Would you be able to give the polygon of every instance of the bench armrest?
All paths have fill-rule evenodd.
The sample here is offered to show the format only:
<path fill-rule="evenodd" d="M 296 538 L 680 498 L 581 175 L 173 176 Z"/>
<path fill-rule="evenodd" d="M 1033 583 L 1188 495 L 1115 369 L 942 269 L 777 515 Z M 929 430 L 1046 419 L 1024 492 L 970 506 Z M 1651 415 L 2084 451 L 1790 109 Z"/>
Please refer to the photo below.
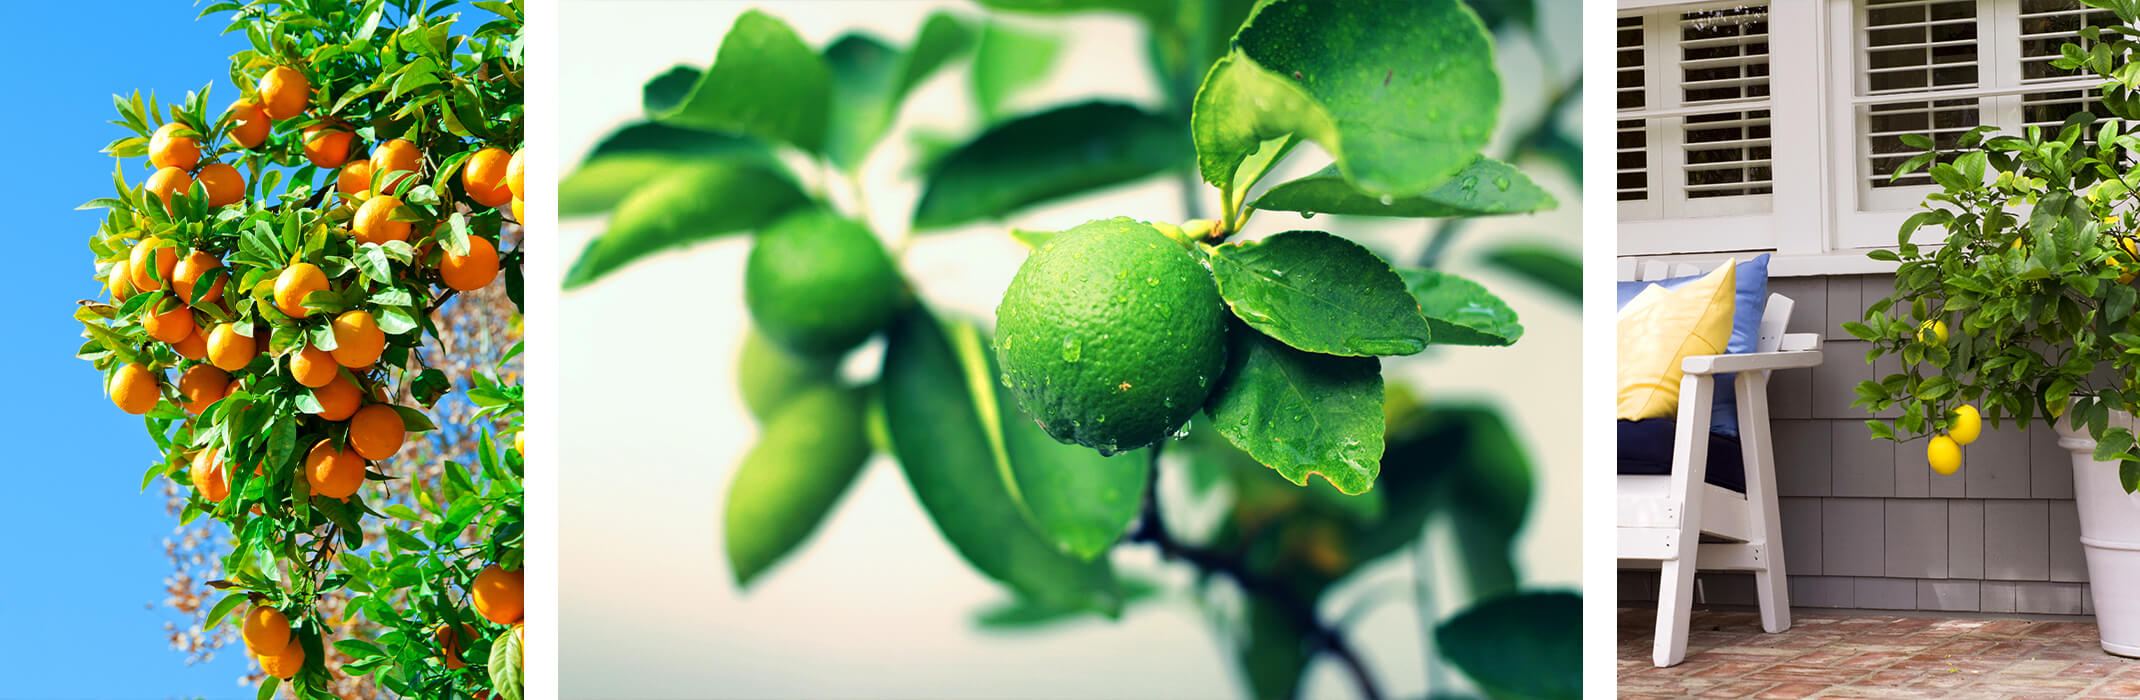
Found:
<path fill-rule="evenodd" d="M 1692 356 L 1684 358 L 1682 366 L 1686 374 L 1708 375 L 1748 371 L 1773 370 L 1811 367 L 1821 364 L 1823 357 L 1819 350 L 1783 350 L 1770 352 L 1714 355 Z"/>

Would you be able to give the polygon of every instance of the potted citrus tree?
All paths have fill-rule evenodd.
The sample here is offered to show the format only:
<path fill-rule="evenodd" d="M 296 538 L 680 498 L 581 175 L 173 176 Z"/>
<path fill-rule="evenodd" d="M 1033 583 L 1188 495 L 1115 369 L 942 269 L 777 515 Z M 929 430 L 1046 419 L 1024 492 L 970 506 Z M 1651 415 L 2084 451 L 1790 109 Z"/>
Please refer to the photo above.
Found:
<path fill-rule="evenodd" d="M 1857 405 L 1876 412 L 1900 407 L 1899 418 L 1868 421 L 1874 437 L 1906 441 L 1924 438 L 1931 468 L 1948 475 L 1962 467 L 1964 446 L 1976 439 L 1982 420 L 2025 423 L 2040 418 L 2059 432 L 2061 446 L 2072 452 L 2077 503 L 2103 649 L 2114 654 L 2140 657 L 2140 599 L 2114 594 L 2140 588 L 2140 457 L 2135 452 L 2133 414 L 2140 405 L 2140 295 L 2131 284 L 2140 268 L 2136 255 L 2140 177 L 2129 166 L 2140 153 L 2140 99 L 2128 64 L 2140 8 L 2132 3 L 2089 0 L 2087 4 L 2116 11 L 2121 26 L 2081 29 L 2082 42 L 2064 46 L 2056 68 L 2102 77 L 2101 105 L 2075 114 L 2055 128 L 2031 126 L 2018 135 L 1983 127 L 1939 138 L 1905 135 L 1903 141 L 1924 151 L 1898 168 L 1895 178 L 1924 168 L 1939 188 L 1900 229 L 1896 248 L 1873 250 L 1870 257 L 1897 264 L 1895 294 L 1870 305 L 1862 322 L 1845 323 L 1845 330 L 1874 344 L 1866 360 L 1899 356 L 1903 371 L 1859 384 Z M 1944 229 L 1945 238 L 1926 244 L 1914 243 L 1918 230 Z"/>

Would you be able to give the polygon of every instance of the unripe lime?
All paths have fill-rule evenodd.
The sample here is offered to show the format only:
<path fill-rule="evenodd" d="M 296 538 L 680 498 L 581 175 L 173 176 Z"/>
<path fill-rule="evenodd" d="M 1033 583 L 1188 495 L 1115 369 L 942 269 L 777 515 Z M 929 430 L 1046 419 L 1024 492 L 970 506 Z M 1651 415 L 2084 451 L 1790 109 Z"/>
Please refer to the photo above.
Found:
<path fill-rule="evenodd" d="M 753 330 L 746 334 L 738 362 L 737 379 L 741 395 L 752 416 L 761 420 L 768 420 L 781 405 L 798 394 L 815 387 L 833 384 L 837 377 L 835 363 L 825 358 L 798 356 L 773 344 L 757 331 Z"/>
<path fill-rule="evenodd" d="M 759 232 L 745 267 L 745 300 L 754 320 L 767 337 L 793 352 L 812 356 L 845 353 L 887 323 L 909 298 L 893 262 L 873 233 L 861 224 L 818 209 L 788 216 Z"/>
<path fill-rule="evenodd" d="M 1150 225 L 1124 218 L 1091 221 L 1055 236 L 1026 260 L 1012 281 L 998 310 L 997 352 L 1004 379 L 1022 409 L 1059 441 L 1087 445 L 1108 454 L 1152 445 L 1179 429 L 1203 404 L 1225 365 L 1225 311 L 1210 272 L 1189 252 Z"/>

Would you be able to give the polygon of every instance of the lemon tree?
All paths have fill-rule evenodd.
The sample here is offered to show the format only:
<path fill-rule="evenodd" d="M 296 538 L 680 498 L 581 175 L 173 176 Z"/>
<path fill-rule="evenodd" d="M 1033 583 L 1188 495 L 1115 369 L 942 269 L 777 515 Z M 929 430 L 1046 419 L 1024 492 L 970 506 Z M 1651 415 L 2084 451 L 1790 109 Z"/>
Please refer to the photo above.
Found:
<path fill-rule="evenodd" d="M 2140 232 L 2132 215 L 2140 182 L 2127 165 L 2140 145 L 2140 106 L 2126 77 L 2140 29 L 2140 7 L 2128 2 L 2089 2 L 2116 15 L 2116 25 L 2085 27 L 2051 64 L 2057 70 L 2103 78 L 2101 101 L 2055 125 L 2006 134 L 1988 126 L 1947 134 L 1905 134 L 1900 140 L 1921 152 L 1900 165 L 1892 177 L 1922 172 L 1938 187 L 1898 231 L 1896 248 L 1871 250 L 1868 257 L 1896 265 L 1896 293 L 1871 303 L 1862 320 L 1844 324 L 1845 331 L 1874 344 L 1867 358 L 1898 357 L 1902 371 L 1860 383 L 1855 404 L 1876 412 L 1900 408 L 1900 418 L 1867 421 L 1873 436 L 1903 441 L 1929 437 L 1927 455 L 1934 469 L 1947 474 L 1966 465 L 1962 448 L 1976 439 L 1982 422 L 2064 421 L 2096 439 L 2095 459 L 2120 461 L 2124 489 L 2140 490 L 2140 457 L 2130 430 L 2112 423 L 2111 410 L 2133 411 L 2140 403 L 2140 316 L 2134 313 L 2140 295 L 2131 284 Z M 1931 242 L 1918 242 L 1926 229 L 1945 234 Z"/>
<path fill-rule="evenodd" d="M 445 344 L 472 310 L 519 307 L 523 192 L 518 153 L 524 136 L 522 6 L 482 1 L 466 15 L 415 1 L 211 3 L 202 16 L 222 15 L 252 46 L 230 57 L 229 81 L 241 90 L 226 106 L 211 102 L 207 87 L 172 103 L 136 94 L 116 97 L 114 194 L 83 205 L 106 213 L 88 245 L 107 296 L 76 308 L 86 341 L 77 354 L 104 373 L 106 391 L 118 409 L 141 416 L 161 455 L 141 476 L 144 489 L 163 479 L 188 492 L 178 515 L 182 527 L 212 521 L 229 537 L 208 587 L 220 592 L 199 618 L 210 630 L 230 626 L 263 672 L 258 695 L 321 698 L 355 695 L 518 698 L 521 688 L 522 468 L 517 343 Z"/>
<path fill-rule="evenodd" d="M 597 283 L 652 255 L 729 235 L 752 237 L 741 284 L 755 329 L 744 338 L 737 385 L 762 431 L 734 474 L 724 507 L 725 550 L 738 587 L 756 586 L 806 542 L 875 455 L 890 456 L 950 547 L 1015 598 L 979 614 L 987 629 L 1037 626 L 1090 613 L 1112 618 L 1159 590 L 1139 573 L 1116 567 L 1113 551 L 1140 545 L 1247 593 L 1231 623 L 1244 679 L 1257 696 L 1293 696 L 1311 659 L 1336 657 L 1370 698 L 1381 692 L 1372 672 L 1317 601 L 1346 576 L 1417 541 L 1431 513 L 1461 522 L 1468 593 L 1483 605 L 1448 633 L 1487 644 L 1511 643 L 1568 673 L 1517 673 L 1477 655 L 1442 655 L 1482 686 L 1557 697 L 1573 692 L 1573 644 L 1526 646 L 1516 639 L 1572 639 L 1576 621 L 1559 594 L 1523 591 L 1508 546 L 1526 516 L 1532 487 L 1526 454 L 1499 415 L 1485 407 L 1422 405 L 1402 383 L 1385 383 L 1383 363 L 1440 346 L 1509 346 L 1524 335 L 1516 312 L 1480 282 L 1427 264 L 1405 265 L 1331 230 L 1252 231 L 1255 211 L 1452 221 L 1553 209 L 1557 201 L 1508 159 L 1485 154 L 1502 105 L 1492 35 L 1536 22 L 1527 2 L 1348 3 L 1335 0 L 1063 1 L 984 0 L 985 13 L 937 12 L 903 46 L 854 32 L 813 47 L 772 14 L 746 11 L 723 37 L 710 65 L 674 67 L 644 84 L 644 119 L 606 136 L 561 184 L 561 214 L 610 217 L 566 272 L 567 290 Z M 1096 211 L 1064 230 L 1009 230 L 1030 252 L 995 304 L 994 325 L 940 311 L 901 265 L 907 241 L 1065 201 L 1126 182 L 1170 175 L 1183 190 L 1182 212 Z M 1147 102 L 1083 99 L 1022 111 L 1017 98 L 1052 69 L 1063 39 L 1033 19 L 1082 12 L 1126 13 L 1145 27 L 1162 96 Z M 958 134 L 921 124 L 907 131 L 919 192 L 892 247 L 881 243 L 859 175 L 918 85 L 963 63 L 978 131 Z M 1231 500 L 1222 527 L 1192 540 L 1173 533 L 1159 507 L 1164 452 L 1197 497 Z M 1513 247 L 1496 252 L 1496 264 L 1572 293 L 1573 263 L 1563 252 Z M 1331 157 L 1305 178 L 1265 182 L 1305 142 Z M 1558 154 L 1553 113 L 1539 114 L 1514 155 Z M 881 338 L 882 360 L 865 378 L 838 371 L 852 349 Z"/>

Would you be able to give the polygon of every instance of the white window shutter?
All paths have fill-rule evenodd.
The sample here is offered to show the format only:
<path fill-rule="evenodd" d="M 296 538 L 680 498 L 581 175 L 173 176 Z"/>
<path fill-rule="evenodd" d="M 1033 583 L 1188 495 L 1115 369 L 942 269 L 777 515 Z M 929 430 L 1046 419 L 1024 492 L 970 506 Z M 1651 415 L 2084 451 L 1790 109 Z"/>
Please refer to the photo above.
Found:
<path fill-rule="evenodd" d="M 1755 5 L 1683 13 L 1679 16 L 1677 68 L 1681 106 L 1689 107 L 1770 97 L 1767 6 Z M 1682 143 L 1685 197 L 1689 200 L 1771 194 L 1771 139 L 1768 109 L 1691 114 L 1685 117 Z"/>

